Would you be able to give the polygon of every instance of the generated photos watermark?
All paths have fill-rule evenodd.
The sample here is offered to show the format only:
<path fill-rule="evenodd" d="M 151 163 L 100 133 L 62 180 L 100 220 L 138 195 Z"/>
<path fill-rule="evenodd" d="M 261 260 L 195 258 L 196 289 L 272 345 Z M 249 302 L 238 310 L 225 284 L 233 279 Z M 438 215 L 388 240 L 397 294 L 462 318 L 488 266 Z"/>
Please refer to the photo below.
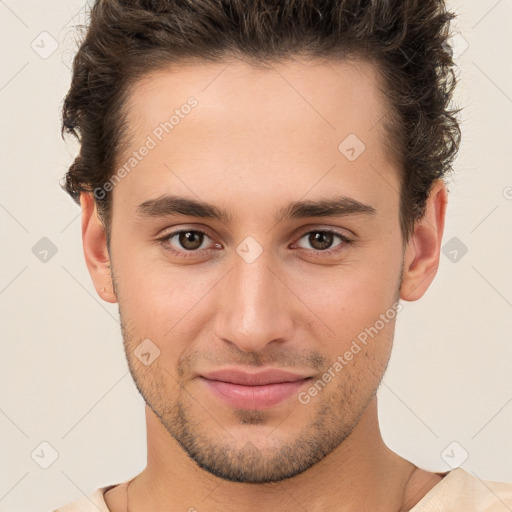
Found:
<path fill-rule="evenodd" d="M 397 301 L 384 313 L 380 315 L 378 320 L 371 326 L 366 328 L 362 331 L 353 339 L 349 348 L 342 355 L 338 355 L 336 359 L 317 381 L 306 390 L 302 391 L 298 394 L 298 401 L 302 404 L 306 404 L 310 403 L 311 399 L 324 389 L 329 382 L 338 375 L 361 350 L 361 345 L 367 346 L 369 338 L 373 339 L 389 322 L 393 320 L 404 307 Z"/>
<path fill-rule="evenodd" d="M 169 119 L 158 124 L 146 138 L 145 142 L 136 150 L 132 154 L 122 166 L 100 187 L 94 188 L 94 195 L 96 199 L 103 200 L 125 176 L 129 174 L 164 138 L 167 134 L 168 135 L 198 104 L 197 98 L 191 97 L 186 102 L 178 108 L 174 110 L 174 114 L 169 117 Z"/>

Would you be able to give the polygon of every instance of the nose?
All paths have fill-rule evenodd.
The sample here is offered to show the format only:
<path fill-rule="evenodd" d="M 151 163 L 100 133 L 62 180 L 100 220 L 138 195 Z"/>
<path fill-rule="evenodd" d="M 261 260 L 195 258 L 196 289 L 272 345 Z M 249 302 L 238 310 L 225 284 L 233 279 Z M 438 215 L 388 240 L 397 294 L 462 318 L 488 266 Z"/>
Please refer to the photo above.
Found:
<path fill-rule="evenodd" d="M 271 342 L 284 341 L 292 336 L 293 322 L 292 308 L 296 306 L 297 300 L 293 301 L 292 293 L 283 282 L 285 279 L 264 251 L 254 262 L 249 263 L 236 254 L 234 258 L 234 267 L 225 277 L 223 281 L 218 306 L 216 312 L 215 333 L 218 338 L 236 345 L 239 349 L 245 352 L 260 352 Z"/>

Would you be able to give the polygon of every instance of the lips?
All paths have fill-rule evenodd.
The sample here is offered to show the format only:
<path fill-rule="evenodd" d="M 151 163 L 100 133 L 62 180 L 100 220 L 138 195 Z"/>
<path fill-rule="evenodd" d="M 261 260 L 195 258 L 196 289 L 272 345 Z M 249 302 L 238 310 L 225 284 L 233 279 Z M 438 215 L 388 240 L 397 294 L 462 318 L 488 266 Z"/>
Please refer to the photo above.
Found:
<path fill-rule="evenodd" d="M 277 369 L 270 369 L 256 373 L 249 373 L 234 369 L 227 369 L 201 374 L 200 379 L 211 393 L 228 405 L 239 408 L 260 410 L 269 408 L 282 402 L 297 393 L 300 388 L 308 383 L 312 377 Z"/>
<path fill-rule="evenodd" d="M 270 369 L 260 372 L 252 374 L 235 369 L 228 369 L 226 370 L 215 371 L 202 374 L 202 377 L 212 380 L 227 382 L 235 384 L 248 385 L 252 386 L 257 385 L 263 385 L 284 382 L 291 382 L 301 380 L 307 378 L 307 376 L 276 369 Z"/>

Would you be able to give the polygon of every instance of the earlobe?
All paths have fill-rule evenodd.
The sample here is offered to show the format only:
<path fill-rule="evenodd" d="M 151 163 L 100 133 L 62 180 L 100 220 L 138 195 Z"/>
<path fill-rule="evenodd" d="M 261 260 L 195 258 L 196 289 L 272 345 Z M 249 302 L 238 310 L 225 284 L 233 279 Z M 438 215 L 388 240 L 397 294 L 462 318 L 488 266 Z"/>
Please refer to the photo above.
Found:
<path fill-rule="evenodd" d="M 92 194 L 83 192 L 80 197 L 80 201 L 82 210 L 82 237 L 84 253 L 86 264 L 97 292 L 100 297 L 107 302 L 113 303 L 117 302 L 117 298 L 114 292 L 110 267 L 110 256 L 107 247 L 105 229 L 97 213 L 96 203 Z"/>
<path fill-rule="evenodd" d="M 400 298 L 409 301 L 415 301 L 423 296 L 436 275 L 438 267 L 447 205 L 447 190 L 443 181 L 439 179 L 433 185 L 427 201 L 424 216 L 416 222 L 414 229 L 406 248 L 404 258 L 404 270 L 400 293 Z"/>

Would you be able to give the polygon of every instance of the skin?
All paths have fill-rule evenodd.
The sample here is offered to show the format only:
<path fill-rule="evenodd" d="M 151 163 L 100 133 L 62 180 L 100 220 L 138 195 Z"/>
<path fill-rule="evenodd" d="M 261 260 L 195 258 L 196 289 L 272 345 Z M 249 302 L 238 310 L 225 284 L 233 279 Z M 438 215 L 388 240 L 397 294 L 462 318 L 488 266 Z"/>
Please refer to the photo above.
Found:
<path fill-rule="evenodd" d="M 122 164 L 171 113 L 193 95 L 199 103 L 113 190 L 113 212 L 110 250 L 91 194 L 81 194 L 84 255 L 97 292 L 106 302 L 118 302 L 127 359 L 134 380 L 146 403 L 148 457 L 146 467 L 129 485 L 129 510 L 162 511 L 315 511 L 410 510 L 443 476 L 424 471 L 391 451 L 384 443 L 379 430 L 376 391 L 384 375 L 391 351 L 396 317 L 386 324 L 307 405 L 294 396 L 266 410 L 236 409 L 217 399 L 197 377 L 203 372 L 235 366 L 253 373 L 267 367 L 286 369 L 317 380 L 348 349 L 357 335 L 372 325 L 400 299 L 413 302 L 423 296 L 437 272 L 448 193 L 442 181 L 434 182 L 423 219 L 418 220 L 406 244 L 399 227 L 399 171 L 389 152 L 383 122 L 387 109 L 379 91 L 379 77 L 371 63 L 295 59 L 273 64 L 267 71 L 236 60 L 171 68 L 149 75 L 132 90 L 127 104 L 132 135 L 130 150 L 118 160 Z M 228 211 L 232 218 L 228 221 L 179 215 L 148 217 L 136 214 L 139 204 L 167 193 L 206 202 Z M 374 213 L 278 220 L 274 212 L 294 201 L 328 199 L 339 194 L 373 207 Z M 337 148 L 349 134 L 355 134 L 367 147 L 352 163 Z M 107 504 L 113 512 L 127 511 L 125 482 L 105 493 Z M 160 355 L 147 367 L 133 354 L 139 343 L 148 338 L 160 349 Z M 250 235 L 263 250 L 250 264 L 235 250 Z M 197 235 L 195 253 L 176 236 L 157 240 L 181 229 L 206 231 L 206 236 Z M 322 247 L 311 234 L 334 229 L 352 240 L 349 244 L 334 236 Z M 180 254 L 170 254 L 169 245 Z"/>

